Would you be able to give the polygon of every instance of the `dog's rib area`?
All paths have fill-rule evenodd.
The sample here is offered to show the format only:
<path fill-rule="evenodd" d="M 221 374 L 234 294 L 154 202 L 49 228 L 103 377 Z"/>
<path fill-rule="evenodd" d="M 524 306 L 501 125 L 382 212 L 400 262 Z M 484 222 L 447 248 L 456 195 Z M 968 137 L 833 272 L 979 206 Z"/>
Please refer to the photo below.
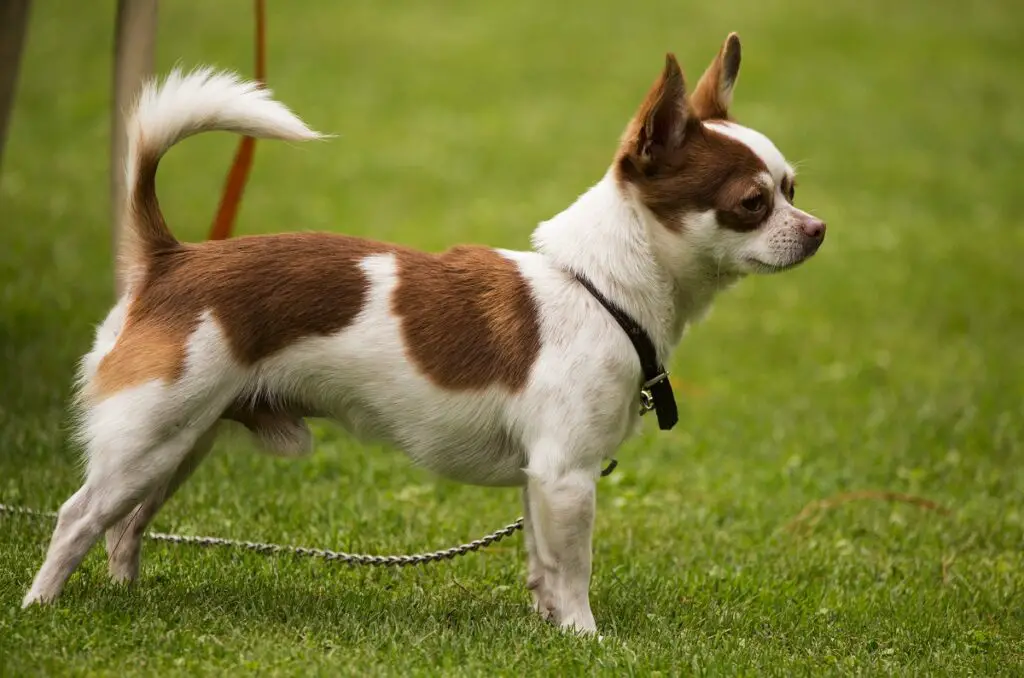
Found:
<path fill-rule="evenodd" d="M 514 392 L 523 388 L 540 351 L 540 327 L 537 308 L 528 284 L 514 262 L 489 247 L 455 247 L 437 257 L 407 250 L 398 254 L 399 283 L 394 293 L 393 310 L 400 318 L 406 353 L 425 375 L 439 386 L 454 390 L 478 389 L 497 383 Z"/>

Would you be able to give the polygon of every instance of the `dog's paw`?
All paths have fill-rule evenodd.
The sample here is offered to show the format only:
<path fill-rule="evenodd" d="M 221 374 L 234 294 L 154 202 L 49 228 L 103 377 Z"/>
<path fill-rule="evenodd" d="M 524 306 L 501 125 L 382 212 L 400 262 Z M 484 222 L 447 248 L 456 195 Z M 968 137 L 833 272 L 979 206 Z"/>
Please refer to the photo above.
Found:
<path fill-rule="evenodd" d="M 548 589 L 545 585 L 543 576 L 536 576 L 527 581 L 527 588 L 531 593 L 533 601 L 533 608 L 545 621 L 552 622 L 557 622 L 556 608 L 553 597 Z"/>
<path fill-rule="evenodd" d="M 133 562 L 127 562 L 121 559 L 108 559 L 108 575 L 113 584 L 127 586 L 132 584 L 138 579 L 140 567 L 137 557 Z"/>
<path fill-rule="evenodd" d="M 604 638 L 597 634 L 596 625 L 585 626 L 581 626 L 574 624 L 567 624 L 563 623 L 560 627 L 563 631 L 585 638 L 592 638 L 600 642 Z"/>
<path fill-rule="evenodd" d="M 48 594 L 33 587 L 33 588 L 28 591 L 22 601 L 21 608 L 25 609 L 33 605 L 43 606 L 51 603 L 56 599 L 56 594 Z"/>
<path fill-rule="evenodd" d="M 588 610 L 566 615 L 561 621 L 560 626 L 563 630 L 574 633 L 579 636 L 594 637 L 598 638 L 596 624 L 592 614 Z"/>

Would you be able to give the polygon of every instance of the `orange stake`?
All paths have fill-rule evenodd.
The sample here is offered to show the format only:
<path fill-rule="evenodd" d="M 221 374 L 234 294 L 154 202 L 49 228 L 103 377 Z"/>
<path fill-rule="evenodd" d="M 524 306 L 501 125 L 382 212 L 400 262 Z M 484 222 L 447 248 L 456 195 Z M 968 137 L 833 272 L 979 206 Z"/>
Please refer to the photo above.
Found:
<path fill-rule="evenodd" d="M 245 136 L 241 141 L 226 180 L 220 204 L 208 238 L 214 240 L 225 239 L 231 236 L 239 205 L 246 185 L 254 154 L 255 138 Z M 264 0 L 255 0 L 255 25 L 256 29 L 255 52 L 255 78 L 261 85 L 265 85 L 265 27 Z"/>

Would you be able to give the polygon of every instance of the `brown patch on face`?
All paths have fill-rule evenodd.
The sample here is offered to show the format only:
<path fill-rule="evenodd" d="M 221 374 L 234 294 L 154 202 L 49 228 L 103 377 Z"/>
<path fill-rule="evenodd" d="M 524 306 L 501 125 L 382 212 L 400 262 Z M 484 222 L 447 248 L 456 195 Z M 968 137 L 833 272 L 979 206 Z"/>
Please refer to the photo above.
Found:
<path fill-rule="evenodd" d="M 642 173 L 622 154 L 617 164 L 618 180 L 634 187 L 643 202 L 667 228 L 679 229 L 681 216 L 687 213 L 714 210 L 721 225 L 734 230 L 750 230 L 757 227 L 771 211 L 772 192 L 757 181 L 758 176 L 767 172 L 767 168 L 759 157 L 743 143 L 702 125 L 699 121 L 693 120 L 686 127 L 683 142 L 676 151 Z M 766 209 L 753 212 L 743 207 L 743 201 L 756 194 L 762 195 Z"/>
<path fill-rule="evenodd" d="M 184 370 L 185 344 L 204 311 L 210 311 L 225 333 L 234 357 L 243 365 L 251 365 L 303 337 L 333 334 L 348 325 L 362 308 L 369 283 L 357 263 L 367 255 L 394 250 L 388 245 L 355 238 L 315 233 L 300 233 L 269 236 L 255 236 L 180 246 L 155 254 L 128 310 L 124 327 L 113 349 L 100 362 L 96 383 L 99 396 L 153 379 L 175 380 Z"/>
<path fill-rule="evenodd" d="M 728 106 L 740 63 L 739 37 L 731 33 L 716 58 L 703 76 L 692 99 L 686 94 L 683 76 L 674 57 L 667 55 L 665 68 L 648 93 L 624 135 L 615 162 L 616 176 L 620 183 L 634 188 L 642 201 L 668 229 L 680 229 L 682 214 L 713 210 L 722 226 L 735 230 L 751 230 L 758 227 L 771 212 L 773 192 L 756 179 L 768 170 L 763 162 L 747 145 L 702 124 L 703 118 L 728 117 Z M 744 206 L 744 200 L 761 195 L 762 203 L 754 210 Z"/>
<path fill-rule="evenodd" d="M 497 383 L 515 392 L 523 388 L 540 351 L 540 331 L 537 307 L 528 285 L 515 263 L 490 248 L 462 246 L 436 256 L 408 250 L 398 252 L 399 283 L 394 293 L 393 309 L 400 318 L 405 346 L 410 359 L 433 381 L 441 387 L 456 390 L 480 389 Z"/>

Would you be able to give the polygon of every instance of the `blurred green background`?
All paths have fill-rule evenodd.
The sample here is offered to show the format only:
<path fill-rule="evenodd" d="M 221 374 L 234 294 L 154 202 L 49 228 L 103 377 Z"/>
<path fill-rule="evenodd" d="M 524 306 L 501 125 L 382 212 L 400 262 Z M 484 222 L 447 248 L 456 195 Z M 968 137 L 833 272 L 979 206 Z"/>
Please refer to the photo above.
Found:
<path fill-rule="evenodd" d="M 669 434 L 649 426 L 621 450 L 619 470 L 600 485 L 592 602 L 604 643 L 567 638 L 529 612 L 519 537 L 463 561 L 415 571 L 358 571 L 323 564 L 149 545 L 139 586 L 126 591 L 107 584 L 101 550 L 93 551 L 55 608 L 21 612 L 17 605 L 42 557 L 50 526 L 0 516 L 0 675 L 92 673 L 565 674 L 1021 673 L 1024 669 L 1023 352 L 1021 161 L 1023 146 L 1024 3 L 939 0 L 733 0 L 718 2 L 358 2 L 268 2 L 268 83 L 279 98 L 333 141 L 299 146 L 261 141 L 236 230 L 244 234 L 322 228 L 436 250 L 465 241 L 524 249 L 535 224 L 561 210 L 603 175 L 621 131 L 661 67 L 665 50 L 676 52 L 692 85 L 732 29 L 742 36 L 744 57 L 733 110 L 739 120 L 768 134 L 801 172 L 797 204 L 827 220 L 830 235 L 814 260 L 786 275 L 748 280 L 725 295 L 674 355 L 683 422 Z M 112 301 L 108 172 L 114 2 L 35 2 L 0 184 L 0 502 L 55 509 L 77 485 L 77 452 L 67 443 L 67 401 L 74 365 Z M 382 552 L 440 548 L 491 530 L 519 516 L 518 492 L 457 486 L 414 468 L 397 452 L 359 445 L 330 425 L 317 423 L 318 450 L 310 459 L 289 462 L 258 455 L 243 435 L 232 435 L 156 520 L 156 529 Z M 161 4 L 157 70 L 208 63 L 252 74 L 252 4 L 246 0 Z M 163 211 L 180 239 L 201 240 L 209 227 L 238 138 L 223 134 L 190 139 L 166 157 L 158 182 Z M 939 502 L 950 514 L 875 499 L 841 503 L 786 528 L 808 503 L 860 490 L 902 492 Z"/>

